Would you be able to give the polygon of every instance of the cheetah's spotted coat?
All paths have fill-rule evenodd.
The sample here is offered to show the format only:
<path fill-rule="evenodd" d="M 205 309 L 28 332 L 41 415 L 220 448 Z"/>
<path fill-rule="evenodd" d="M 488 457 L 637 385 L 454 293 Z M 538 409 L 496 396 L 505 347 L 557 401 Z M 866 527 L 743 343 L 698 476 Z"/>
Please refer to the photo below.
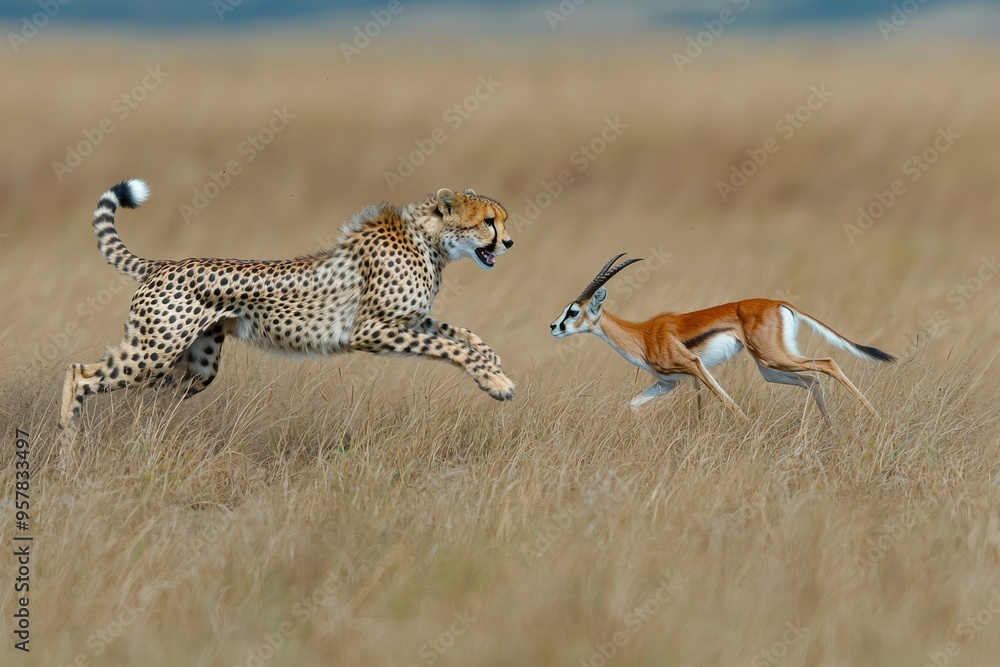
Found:
<path fill-rule="evenodd" d="M 86 395 L 130 387 L 183 385 L 188 397 L 205 389 L 218 374 L 221 348 L 227 336 L 252 342 L 266 349 L 319 356 L 360 350 L 380 355 L 417 356 L 447 360 L 463 368 L 491 396 L 502 401 L 514 397 L 514 385 L 504 373 L 498 355 L 472 331 L 432 319 L 428 313 L 441 284 L 442 271 L 448 262 L 468 255 L 487 270 L 513 243 L 505 229 L 506 211 L 498 202 L 469 190 L 457 194 L 447 189 L 398 208 L 383 202 L 361 210 L 343 224 L 337 243 L 330 249 L 297 259 L 269 261 L 222 259 L 146 260 L 131 253 L 116 234 L 114 215 L 118 207 L 135 208 L 149 198 L 146 183 L 135 179 L 117 184 L 100 198 L 93 220 L 100 250 L 110 264 L 139 282 L 125 325 L 125 336 L 99 363 L 69 365 L 65 380 L 59 426 L 71 442 Z"/>

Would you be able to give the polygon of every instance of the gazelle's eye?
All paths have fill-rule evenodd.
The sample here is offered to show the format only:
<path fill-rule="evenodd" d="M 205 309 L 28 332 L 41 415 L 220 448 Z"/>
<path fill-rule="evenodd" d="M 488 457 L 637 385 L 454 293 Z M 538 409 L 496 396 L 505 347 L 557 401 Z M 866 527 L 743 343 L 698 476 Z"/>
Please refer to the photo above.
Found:
<path fill-rule="evenodd" d="M 571 317 L 575 317 L 578 316 L 580 311 L 574 308 L 568 311 L 568 315 Z"/>
<path fill-rule="evenodd" d="M 483 220 L 484 224 L 490 227 L 494 227 L 495 222 L 495 218 L 493 217 L 488 217 Z"/>

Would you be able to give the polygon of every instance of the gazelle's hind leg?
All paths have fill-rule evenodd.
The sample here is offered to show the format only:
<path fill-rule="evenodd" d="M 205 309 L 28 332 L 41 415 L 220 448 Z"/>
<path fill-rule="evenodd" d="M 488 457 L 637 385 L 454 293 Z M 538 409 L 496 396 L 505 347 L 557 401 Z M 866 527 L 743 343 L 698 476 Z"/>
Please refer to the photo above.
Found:
<path fill-rule="evenodd" d="M 808 390 L 816 403 L 822 415 L 828 424 L 832 426 L 832 422 L 828 413 L 822 385 L 817 378 L 786 371 L 780 371 L 763 366 L 758 362 L 757 366 L 762 376 L 767 382 L 797 386 Z"/>
<path fill-rule="evenodd" d="M 847 388 L 864 406 L 875 418 L 881 419 L 879 414 L 865 397 L 847 377 L 832 358 L 825 358 L 811 359 L 797 355 L 791 358 L 795 363 L 787 365 L 783 364 L 781 370 L 790 372 L 813 371 L 821 372 L 834 378 Z"/>

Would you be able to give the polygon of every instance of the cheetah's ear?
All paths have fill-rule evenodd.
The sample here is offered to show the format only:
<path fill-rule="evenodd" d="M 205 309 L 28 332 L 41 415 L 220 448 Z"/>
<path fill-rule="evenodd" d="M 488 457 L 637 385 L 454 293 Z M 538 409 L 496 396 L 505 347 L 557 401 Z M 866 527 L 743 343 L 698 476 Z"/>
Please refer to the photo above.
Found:
<path fill-rule="evenodd" d="M 477 193 L 471 188 L 466 188 L 463 192 L 464 194 L 472 196 L 477 196 Z"/>
<path fill-rule="evenodd" d="M 452 208 L 457 202 L 457 195 L 451 190 L 447 188 L 440 188 L 436 195 L 438 202 L 438 206 L 442 213 L 450 214 Z"/>

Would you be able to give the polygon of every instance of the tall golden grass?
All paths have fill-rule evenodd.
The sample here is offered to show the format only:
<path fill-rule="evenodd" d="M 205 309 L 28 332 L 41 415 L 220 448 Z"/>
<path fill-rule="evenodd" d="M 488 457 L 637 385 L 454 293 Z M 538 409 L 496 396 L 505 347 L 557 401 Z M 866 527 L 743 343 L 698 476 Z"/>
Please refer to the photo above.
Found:
<path fill-rule="evenodd" d="M 14 428 L 31 433 L 31 653 L 13 650 L 14 560 L 2 558 L 3 663 L 42 665 L 542 665 L 987 665 L 1000 653 L 1000 506 L 995 353 L 1000 340 L 1000 279 L 988 268 L 1000 246 L 1000 91 L 996 49 L 956 45 L 720 43 L 681 75 L 673 66 L 667 39 L 625 46 L 609 41 L 427 44 L 386 34 L 347 66 L 334 44 L 307 40 L 105 44 L 55 37 L 3 66 L 5 85 L 17 95 L 1 106 L 0 231 L 4 448 L 2 543 L 13 544 Z M 404 202 L 440 187 L 472 187 L 507 204 L 516 245 L 489 274 L 464 261 L 449 267 L 436 315 L 476 331 L 498 351 L 520 391 L 512 404 L 496 404 L 446 364 L 356 356 L 302 362 L 227 343 L 221 376 L 209 390 L 188 401 L 134 393 L 94 398 L 85 407 L 77 467 L 59 474 L 54 422 L 65 363 L 95 360 L 119 334 L 132 291 L 95 252 L 89 215 L 101 191 L 128 176 L 148 179 L 154 196 L 140 211 L 118 214 L 125 244 L 144 257 L 284 257 L 312 252 L 352 211 L 379 199 Z M 899 364 L 877 366 L 832 353 L 885 417 L 875 422 L 847 392 L 827 382 L 835 429 L 826 428 L 805 391 L 765 384 L 746 356 L 714 373 L 752 419 L 738 424 L 704 391 L 700 404 L 692 383 L 632 415 L 626 402 L 650 382 L 594 337 L 552 340 L 546 326 L 613 253 L 649 257 L 609 284 L 608 310 L 633 319 L 755 296 L 787 298 L 851 338 L 899 354 Z M 950 126 L 960 137 L 853 243 L 844 229 L 904 172 L 903 164 Z M 116 128 L 60 183 L 51 166 L 107 116 Z M 724 203 L 716 185 L 771 136 L 781 147 Z M 393 192 L 383 176 L 439 126 L 448 138 Z M 233 159 L 241 171 L 188 223 L 180 209 Z M 266 125 L 276 107 L 296 117 L 248 163 L 238 146 Z M 455 128 L 443 116 L 491 74 L 501 85 Z M 123 118 L 110 109 L 157 65 L 170 74 Z M 775 125 L 806 102 L 814 85 L 834 93 L 788 138 Z M 627 125 L 585 169 L 573 153 L 599 136 L 608 118 Z M 532 219 L 532 208 L 564 170 L 572 182 Z"/>

